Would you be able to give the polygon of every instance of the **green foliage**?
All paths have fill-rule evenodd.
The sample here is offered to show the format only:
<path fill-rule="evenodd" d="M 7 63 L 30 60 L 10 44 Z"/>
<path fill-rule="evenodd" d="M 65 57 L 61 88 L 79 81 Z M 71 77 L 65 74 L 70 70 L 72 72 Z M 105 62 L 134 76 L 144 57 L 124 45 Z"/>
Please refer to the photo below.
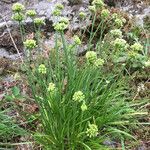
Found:
<path fill-rule="evenodd" d="M 1 143 L 3 140 L 3 143 L 11 142 L 11 138 L 12 140 L 13 138 L 18 136 L 27 134 L 27 132 L 16 124 L 13 118 L 14 117 L 12 117 L 8 115 L 9 111 L 10 110 L 7 110 L 3 111 L 0 107 L 0 121 L 1 119 L 0 124 L 0 139 Z"/>

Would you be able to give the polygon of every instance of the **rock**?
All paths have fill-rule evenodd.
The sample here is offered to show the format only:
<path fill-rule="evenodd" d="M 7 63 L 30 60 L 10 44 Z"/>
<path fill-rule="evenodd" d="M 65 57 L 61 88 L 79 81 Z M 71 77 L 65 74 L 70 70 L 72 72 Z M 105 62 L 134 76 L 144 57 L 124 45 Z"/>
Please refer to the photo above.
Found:
<path fill-rule="evenodd" d="M 110 148 L 115 149 L 116 147 L 116 142 L 112 141 L 109 139 L 108 139 L 104 141 L 103 144 L 110 147 Z"/>
<path fill-rule="evenodd" d="M 73 5 L 80 4 L 84 1 L 82 0 L 68 0 L 70 5 Z"/>
<path fill-rule="evenodd" d="M 125 1 L 121 0 L 106 0 L 107 3 L 110 3 L 112 1 L 115 5 L 115 7 L 117 7 L 126 12 L 130 15 L 129 16 L 135 19 L 135 24 L 138 25 L 142 26 L 143 28 L 144 23 L 144 19 L 146 16 L 150 16 L 150 7 L 147 3 L 146 0 L 123 0 Z"/>
<path fill-rule="evenodd" d="M 17 2 L 17 0 L 1 0 L 2 2 L 10 4 L 11 3 Z"/>
<path fill-rule="evenodd" d="M 116 5 L 116 4 L 115 0 L 107 0 L 103 1 L 106 2 L 104 3 L 111 7 L 115 7 Z"/>
<path fill-rule="evenodd" d="M 35 0 L 34 1 L 30 0 L 28 0 L 28 3 L 26 2 L 27 9 L 35 9 L 39 17 L 41 17 L 45 18 L 46 22 L 46 26 L 42 27 L 42 30 L 45 36 L 47 37 L 49 34 L 50 33 L 54 31 L 53 28 L 53 22 L 55 22 L 57 21 L 56 17 L 53 17 L 52 13 L 55 7 L 55 4 L 58 3 L 62 3 L 64 6 L 64 11 L 63 9 L 62 15 L 68 17 L 70 21 L 70 27 L 69 27 L 73 32 L 73 30 L 77 30 L 80 28 L 85 26 L 85 24 L 90 23 L 85 21 L 83 25 L 83 22 L 79 21 L 78 12 L 81 11 L 82 11 L 88 14 L 88 4 L 89 0 L 83 0 L 84 5 L 79 5 L 75 7 L 68 6 L 68 1 L 66 0 L 53 0 L 49 2 L 46 0 L 41 0 L 40 2 Z M 8 21 L 7 23 L 11 32 L 13 38 L 20 51 L 23 49 L 22 46 L 21 36 L 20 36 L 19 32 L 19 28 L 17 24 L 15 22 L 11 21 L 10 22 L 11 14 L 12 14 L 11 9 L 12 5 L 8 4 L 6 4 L 2 7 L 3 6 L 0 6 L 0 10 L 2 13 L 3 18 L 5 15 L 5 20 Z M 2 20 L 4 19 L 0 19 L 0 47 L 7 49 L 10 53 L 10 51 L 14 52 L 16 51 L 14 48 L 13 43 L 11 40 L 6 27 L 6 23 Z M 29 33 L 33 32 L 33 26 L 32 22 L 28 17 L 24 23 L 25 28 L 27 33 Z M 20 0 L 19 2 L 25 2 L 21 0 Z M 4 11 L 5 13 L 2 12 Z"/>

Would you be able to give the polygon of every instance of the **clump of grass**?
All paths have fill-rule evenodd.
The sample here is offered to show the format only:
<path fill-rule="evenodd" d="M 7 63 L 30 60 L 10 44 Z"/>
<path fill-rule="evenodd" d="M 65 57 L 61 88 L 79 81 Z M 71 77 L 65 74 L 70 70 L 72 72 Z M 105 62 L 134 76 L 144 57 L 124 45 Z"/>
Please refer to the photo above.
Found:
<path fill-rule="evenodd" d="M 88 44 L 88 51 L 84 57 L 85 61 L 81 64 L 79 64 L 79 59 L 77 55 L 77 50 L 83 42 L 80 39 L 77 35 L 74 36 L 72 45 L 68 43 L 65 38 L 64 31 L 68 28 L 69 22 L 67 18 L 60 19 L 54 25 L 54 29 L 56 30 L 55 37 L 55 47 L 53 51 L 51 51 L 48 58 L 35 63 L 32 70 L 29 63 L 32 57 L 32 50 L 37 48 L 38 50 L 39 39 L 38 35 L 36 41 L 27 39 L 24 43 L 27 54 L 27 64 L 24 64 L 27 71 L 28 81 L 31 87 L 33 96 L 39 107 L 41 126 L 40 130 L 34 136 L 37 142 L 42 145 L 46 149 L 51 149 L 49 150 L 58 149 L 65 150 L 70 149 L 74 150 L 79 149 L 88 149 L 88 150 L 104 148 L 103 144 L 104 140 L 110 137 L 118 139 L 123 143 L 126 137 L 135 139 L 130 134 L 128 126 L 132 127 L 138 123 L 134 114 L 143 114 L 134 110 L 134 109 L 126 99 L 126 90 L 125 83 L 126 79 L 123 75 L 124 66 L 115 75 L 111 72 L 106 73 L 105 66 L 109 60 L 109 54 L 111 51 L 113 56 L 115 55 L 117 59 L 120 55 L 120 52 L 124 52 L 129 48 L 138 53 L 143 47 L 139 43 L 132 46 L 129 46 L 127 42 L 123 39 L 121 31 L 118 28 L 122 27 L 125 20 L 122 18 L 115 18 L 114 24 L 115 29 L 118 29 L 112 32 L 111 43 L 108 39 L 105 43 L 103 35 L 105 28 L 105 20 L 109 18 L 109 10 L 104 9 L 102 12 L 102 21 L 98 26 L 98 30 L 93 30 L 95 21 L 95 18 L 93 21 Z M 90 8 L 95 17 L 97 16 L 95 9 L 101 9 L 105 6 L 102 0 L 95 0 Z M 96 47 L 91 47 L 94 37 L 100 28 L 100 33 L 99 40 L 96 44 Z M 57 17 L 61 15 L 61 11 L 63 7 L 58 7 L 58 4 L 53 14 Z M 59 46 L 58 42 L 61 42 L 62 47 Z M 43 55 L 42 51 L 39 52 Z"/>
<path fill-rule="evenodd" d="M 22 135 L 22 136 L 27 133 L 23 128 L 19 127 L 15 121 L 14 121 L 13 117 L 10 117 L 7 113 L 10 111 L 8 110 L 1 110 L 0 108 L 0 121 L 1 119 L 0 126 L 0 145 L 4 146 L 6 142 L 7 143 L 6 145 L 9 145 L 7 144 L 12 142 L 14 141 L 10 141 L 14 138 Z M 2 141 L 3 143 L 1 143 Z"/>

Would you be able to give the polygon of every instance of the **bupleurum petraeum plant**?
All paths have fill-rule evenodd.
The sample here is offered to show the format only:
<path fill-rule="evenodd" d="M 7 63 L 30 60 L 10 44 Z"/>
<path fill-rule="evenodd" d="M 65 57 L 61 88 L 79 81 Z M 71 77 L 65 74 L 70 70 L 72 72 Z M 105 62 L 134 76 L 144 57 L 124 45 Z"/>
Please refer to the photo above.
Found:
<path fill-rule="evenodd" d="M 128 126 L 132 127 L 132 126 L 137 124 L 137 120 L 135 116 L 136 115 L 144 114 L 134 110 L 134 109 L 126 99 L 125 94 L 126 95 L 125 78 L 121 69 L 118 75 L 110 72 L 106 73 L 104 65 L 108 62 L 107 57 L 102 57 L 101 51 L 106 49 L 104 48 L 98 44 L 91 49 L 92 41 L 95 35 L 98 30 L 94 31 L 93 30 L 95 20 L 93 20 L 89 41 L 88 51 L 87 51 L 85 56 L 86 60 L 79 66 L 79 59 L 77 55 L 77 47 L 82 44 L 82 40 L 76 34 L 73 38 L 74 43 L 70 46 L 65 37 L 64 33 L 69 25 L 69 20 L 66 18 L 61 18 L 54 24 L 55 34 L 55 49 L 54 54 L 50 53 L 48 58 L 36 63 L 35 64 L 34 72 L 29 66 L 27 71 L 28 81 L 32 90 L 33 96 L 39 107 L 39 112 L 40 116 L 39 120 L 41 124 L 41 130 L 37 131 L 33 136 L 38 143 L 42 145 L 45 150 L 78 150 L 82 149 L 89 150 L 97 150 L 107 148 L 102 144 L 109 136 L 121 140 L 125 138 L 134 138 L 127 129 Z M 120 29 L 124 21 L 120 20 L 114 20 L 115 28 L 117 23 L 117 29 L 110 32 L 113 36 L 113 41 L 107 45 L 107 49 L 112 48 L 118 51 L 124 51 L 129 47 L 128 42 L 123 39 Z M 100 43 L 102 42 L 102 34 L 105 28 L 104 23 L 109 14 L 109 10 L 103 9 L 102 14 L 102 23 L 97 27 L 101 29 L 100 38 Z M 90 9 L 95 15 L 96 13 L 95 9 L 101 9 L 105 6 L 102 0 L 94 0 Z M 39 48 L 34 40 L 26 40 L 24 44 L 27 50 L 30 52 L 35 48 Z M 53 13 L 54 17 L 60 17 L 63 8 L 62 5 L 57 5 Z M 139 46 L 135 45 L 130 48 L 139 50 Z M 33 23 L 40 23 L 41 26 L 45 24 L 39 20 Z M 62 44 L 62 47 L 59 46 L 59 40 Z"/>

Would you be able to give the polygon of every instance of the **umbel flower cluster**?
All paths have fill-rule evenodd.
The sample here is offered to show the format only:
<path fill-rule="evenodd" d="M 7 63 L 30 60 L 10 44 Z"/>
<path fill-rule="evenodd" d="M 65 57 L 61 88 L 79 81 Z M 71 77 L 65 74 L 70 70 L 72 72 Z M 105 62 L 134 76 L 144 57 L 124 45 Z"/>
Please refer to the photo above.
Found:
<path fill-rule="evenodd" d="M 83 112 L 87 110 L 87 106 L 85 100 L 85 96 L 82 91 L 79 91 L 75 92 L 72 99 L 76 102 L 80 103 L 81 102 L 82 102 L 81 109 Z"/>
<path fill-rule="evenodd" d="M 96 124 L 93 124 L 89 123 L 89 129 L 88 127 L 86 132 L 88 137 L 89 135 L 90 139 L 92 137 L 94 137 L 98 135 L 98 128 Z"/>
<path fill-rule="evenodd" d="M 59 16 L 61 16 L 62 12 L 62 11 L 64 8 L 65 7 L 61 4 L 57 4 L 56 3 L 55 8 L 53 12 L 53 15 L 60 18 L 58 22 L 54 23 L 54 25 L 53 25 L 55 30 L 59 32 L 61 32 L 68 28 L 69 22 L 68 18 L 66 17 L 61 17 Z"/>
<path fill-rule="evenodd" d="M 92 51 L 88 51 L 86 54 L 86 58 L 89 64 L 91 64 L 97 67 L 103 66 L 104 62 L 104 60 L 100 58 L 97 58 L 97 56 L 96 52 Z"/>
<path fill-rule="evenodd" d="M 44 64 L 40 64 L 42 65 L 39 65 L 38 70 L 38 72 L 42 74 L 46 74 L 47 73 L 47 69 L 45 65 Z"/>
<path fill-rule="evenodd" d="M 26 19 L 24 18 L 26 17 L 30 17 L 34 22 L 34 24 L 38 26 L 45 25 L 45 22 L 43 18 L 34 18 L 37 14 L 35 10 L 27 10 L 25 14 L 24 10 L 25 12 L 25 8 L 22 4 L 18 3 L 16 3 L 12 6 L 12 10 L 14 14 L 12 15 L 12 19 L 20 23 L 21 22 Z"/>
<path fill-rule="evenodd" d="M 31 39 L 27 39 L 24 43 L 24 46 L 28 49 L 30 50 L 35 48 L 36 46 L 37 48 L 36 41 Z"/>
<path fill-rule="evenodd" d="M 20 22 L 24 20 L 24 13 L 23 15 L 25 8 L 22 4 L 18 3 L 16 3 L 12 6 L 12 10 L 14 14 L 12 15 L 12 19 L 17 21 Z"/>
<path fill-rule="evenodd" d="M 31 17 L 35 17 L 37 13 L 36 12 L 35 10 L 27 10 L 26 14 L 27 16 L 33 18 Z"/>
<path fill-rule="evenodd" d="M 127 41 L 123 39 L 119 38 L 116 38 L 112 43 L 113 47 L 118 50 L 123 49 L 125 49 L 127 46 Z"/>
<path fill-rule="evenodd" d="M 50 82 L 47 90 L 49 90 L 47 91 L 53 94 L 56 90 L 56 85 L 55 84 L 51 82 L 51 84 Z"/>
<path fill-rule="evenodd" d="M 113 29 L 115 30 L 111 30 L 110 33 L 114 38 L 122 38 L 122 31 L 119 29 Z"/>
<path fill-rule="evenodd" d="M 105 6 L 104 5 L 104 4 L 103 0 L 93 0 L 92 5 L 97 7 L 97 8 Z"/>

